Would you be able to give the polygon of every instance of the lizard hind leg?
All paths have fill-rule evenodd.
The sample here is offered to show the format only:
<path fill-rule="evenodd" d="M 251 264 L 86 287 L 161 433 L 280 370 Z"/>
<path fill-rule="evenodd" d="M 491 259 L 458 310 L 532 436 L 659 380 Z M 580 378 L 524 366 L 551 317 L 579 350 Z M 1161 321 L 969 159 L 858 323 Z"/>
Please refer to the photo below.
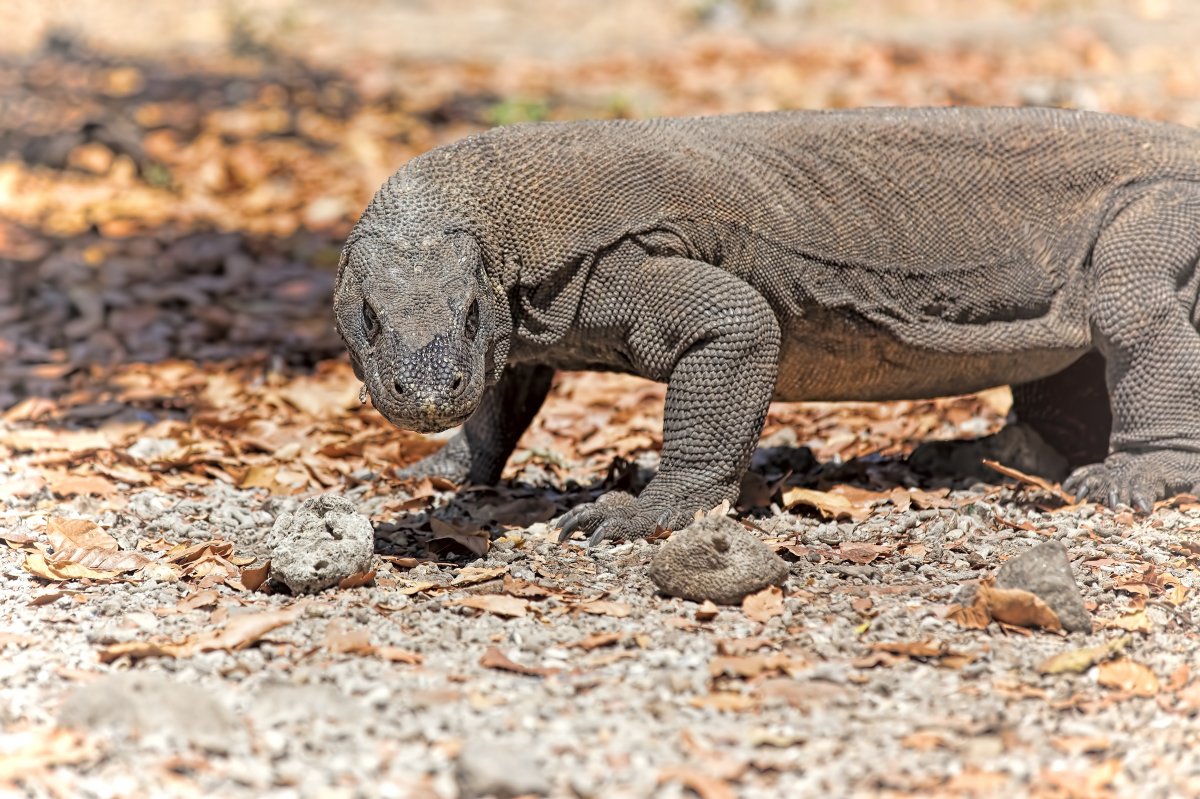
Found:
<path fill-rule="evenodd" d="M 1156 500 L 1200 486 L 1200 338 L 1194 318 L 1198 287 L 1197 265 L 1200 261 L 1200 191 L 1188 184 L 1164 184 L 1137 197 L 1121 211 L 1097 239 L 1090 270 L 1092 327 L 1097 347 L 1103 355 L 1112 416 L 1110 453 L 1101 461 L 1079 467 L 1063 485 L 1078 498 L 1089 497 L 1110 505 L 1129 504 L 1147 511 Z"/>

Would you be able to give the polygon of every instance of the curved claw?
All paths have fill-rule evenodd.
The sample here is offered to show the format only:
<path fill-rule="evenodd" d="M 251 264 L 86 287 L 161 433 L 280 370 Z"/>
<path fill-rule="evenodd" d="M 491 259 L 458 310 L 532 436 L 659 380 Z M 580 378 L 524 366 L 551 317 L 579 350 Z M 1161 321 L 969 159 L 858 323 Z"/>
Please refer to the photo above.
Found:
<path fill-rule="evenodd" d="M 601 523 L 589 538 L 586 546 L 589 550 L 594 547 L 607 538 L 607 531 L 613 527 L 617 523 L 618 519 L 607 519 Z"/>
<path fill-rule="evenodd" d="M 1072 492 L 1077 503 L 1082 503 L 1087 499 L 1089 492 L 1089 486 L 1085 483 L 1073 491 Z M 1067 491 L 1071 491 L 1068 487 Z"/>
<path fill-rule="evenodd" d="M 672 514 L 671 510 L 664 510 L 659 516 L 656 521 L 656 527 L 666 529 L 671 520 Z"/>
<path fill-rule="evenodd" d="M 1121 504 L 1119 491 L 1116 489 L 1111 489 L 1108 493 L 1108 506 L 1112 509 L 1116 509 Z"/>
<path fill-rule="evenodd" d="M 583 520 L 583 514 L 580 509 L 573 509 L 564 515 L 560 520 L 560 532 L 558 538 L 558 544 L 565 543 L 582 524 Z"/>
<path fill-rule="evenodd" d="M 1136 496 L 1133 501 L 1133 507 L 1139 512 L 1147 514 L 1151 512 L 1153 508 L 1153 504 L 1146 496 Z"/>

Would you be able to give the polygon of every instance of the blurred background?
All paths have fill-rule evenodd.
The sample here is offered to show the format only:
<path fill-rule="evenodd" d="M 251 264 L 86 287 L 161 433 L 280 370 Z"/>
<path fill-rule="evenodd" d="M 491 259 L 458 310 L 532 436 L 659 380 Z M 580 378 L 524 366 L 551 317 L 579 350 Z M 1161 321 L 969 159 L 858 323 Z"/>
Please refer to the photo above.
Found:
<path fill-rule="evenodd" d="M 196 0 L 187 4 L 138 0 L 8 0 L 0 6 L 0 328 L 0 410 L 31 396 L 59 398 L 100 390 L 115 376 L 153 364 L 205 362 L 257 363 L 274 370 L 308 370 L 343 354 L 332 328 L 328 299 L 341 240 L 377 186 L 408 157 L 492 125 L 548 119 L 706 114 L 747 110 L 875 105 L 1024 104 L 1074 106 L 1200 125 L 1200 3 L 1186 0 L 612 0 L 600 4 L 583 0 Z"/>

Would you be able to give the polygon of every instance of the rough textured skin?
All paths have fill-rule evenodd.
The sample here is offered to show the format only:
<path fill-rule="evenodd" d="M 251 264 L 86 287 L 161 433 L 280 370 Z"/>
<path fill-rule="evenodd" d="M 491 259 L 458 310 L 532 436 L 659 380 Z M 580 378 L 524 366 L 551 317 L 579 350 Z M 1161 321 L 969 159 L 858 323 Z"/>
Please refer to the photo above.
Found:
<path fill-rule="evenodd" d="M 676 532 L 662 545 L 651 563 L 649 572 L 650 578 L 663 593 L 695 601 L 711 601 L 718 604 L 738 604 L 746 596 L 773 585 L 781 585 L 789 575 L 788 565 L 739 523 L 725 516 L 716 515 L 705 517 Z"/>
<path fill-rule="evenodd" d="M 335 301 L 338 327 L 376 406 L 396 425 L 429 432 L 466 421 L 460 438 L 425 466 L 479 481 L 494 480 L 557 369 L 614 369 L 668 382 L 661 470 L 640 496 L 585 506 L 564 519 L 565 530 L 582 529 L 594 540 L 646 534 L 660 521 L 674 528 L 735 494 L 770 401 L 924 398 L 1014 383 L 1016 413 L 1071 459 L 1070 491 L 1116 504 L 1149 502 L 1200 482 L 1200 305 L 1200 134 L 1187 128 L 1092 113 L 1044 109 L 881 109 L 831 112 L 785 112 L 688 119 L 557 123 L 500 128 L 423 154 L 389 178 L 368 207 L 344 248 Z"/>
<path fill-rule="evenodd" d="M 1071 632 L 1092 632 L 1091 618 L 1085 607 L 1071 567 L 1067 550 L 1060 541 L 1049 541 L 1032 548 L 1023 554 L 1004 563 L 997 572 L 995 585 L 999 588 L 1021 589 L 1034 594 L 1043 600 L 1056 614 L 1064 630 Z"/>

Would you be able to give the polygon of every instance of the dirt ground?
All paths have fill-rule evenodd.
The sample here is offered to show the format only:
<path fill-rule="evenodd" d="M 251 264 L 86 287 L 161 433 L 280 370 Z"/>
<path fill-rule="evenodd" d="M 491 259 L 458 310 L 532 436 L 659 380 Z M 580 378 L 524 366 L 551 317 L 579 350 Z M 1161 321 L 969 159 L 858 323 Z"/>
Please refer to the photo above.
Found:
<path fill-rule="evenodd" d="M 1195 674 L 1200 586 L 1200 502 L 1184 495 L 1141 515 L 1068 501 L 1054 485 L 939 461 L 924 469 L 906 458 L 921 441 L 975 437 L 1001 428 L 1010 401 L 1005 389 L 926 403 L 774 405 L 736 516 L 789 565 L 787 584 L 720 608 L 659 595 L 647 574 L 661 540 L 602 546 L 592 552 L 555 543 L 554 519 L 611 487 L 637 488 L 657 466 L 663 387 L 618 376 L 564 374 L 496 488 L 398 479 L 393 470 L 434 450 L 440 442 L 391 428 L 360 396 L 333 329 L 328 302 L 340 242 L 379 183 L 410 156 L 488 126 L 536 120 L 872 105 L 1049 104 L 1112 111 L 1200 126 L 1200 7 L 1182 0 L 836 0 L 587 2 L 317 2 L 39 3 L 13 0 L 0 7 L 0 454 L 0 708 L 0 795 L 60 797 L 733 797 L 882 796 L 1186 797 L 1200 795 L 1200 674 Z M 347 498 L 374 528 L 371 567 L 318 594 L 295 596 L 268 575 L 274 522 L 322 493 Z M 1062 543 L 1092 631 L 1064 633 L 978 615 L 998 568 L 1049 540 Z"/>

